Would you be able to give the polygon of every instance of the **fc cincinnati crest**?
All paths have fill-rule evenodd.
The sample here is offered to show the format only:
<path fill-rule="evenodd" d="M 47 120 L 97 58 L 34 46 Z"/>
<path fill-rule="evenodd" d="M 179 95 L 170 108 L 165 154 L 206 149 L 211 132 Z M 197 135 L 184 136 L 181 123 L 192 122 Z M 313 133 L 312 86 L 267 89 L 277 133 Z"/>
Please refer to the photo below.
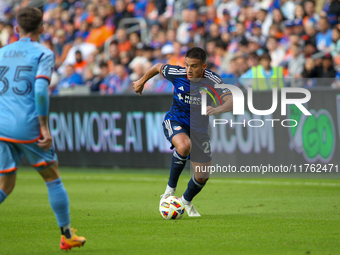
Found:
<path fill-rule="evenodd" d="M 174 130 L 178 131 L 182 129 L 182 127 L 180 126 L 174 126 Z"/>

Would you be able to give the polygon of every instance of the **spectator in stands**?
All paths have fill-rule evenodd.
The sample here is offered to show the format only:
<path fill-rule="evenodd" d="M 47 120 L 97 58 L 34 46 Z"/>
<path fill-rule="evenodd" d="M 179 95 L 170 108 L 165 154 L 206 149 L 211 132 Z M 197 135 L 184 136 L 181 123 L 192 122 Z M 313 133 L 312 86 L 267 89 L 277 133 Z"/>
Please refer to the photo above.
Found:
<path fill-rule="evenodd" d="M 319 33 L 317 33 L 316 38 L 316 45 L 318 50 L 321 51 L 329 51 L 329 48 L 332 42 L 332 33 L 330 28 L 329 30 L 329 24 L 326 18 L 321 18 L 318 24 L 319 24 Z"/>
<path fill-rule="evenodd" d="M 331 54 L 333 58 L 336 65 L 340 65 L 340 30 L 338 28 L 334 27 L 332 30 L 332 39 L 331 50 Z"/>
<path fill-rule="evenodd" d="M 7 45 L 8 41 L 8 39 L 9 35 L 5 25 L 5 22 L 4 22 L 0 20 L 0 47 Z"/>
<path fill-rule="evenodd" d="M 182 46 L 179 42 L 175 41 L 173 44 L 173 50 L 167 45 L 164 46 L 166 50 L 163 51 L 163 48 L 162 51 L 163 54 L 166 58 L 168 54 L 173 54 L 168 61 L 169 64 L 172 65 L 184 66 L 184 57 L 181 52 L 181 48 Z"/>
<path fill-rule="evenodd" d="M 248 69 L 249 71 L 249 68 L 247 64 L 246 59 L 244 56 L 239 56 L 235 58 L 235 61 L 237 68 L 235 72 L 235 74 L 238 78 L 239 77 L 245 73 L 246 73 Z"/>
<path fill-rule="evenodd" d="M 73 65 L 69 64 L 68 64 L 65 69 L 65 77 L 62 79 L 61 80 L 59 84 L 55 89 L 53 92 L 53 94 L 58 94 L 60 89 L 65 88 L 70 88 L 76 86 L 85 84 L 83 82 L 82 76 L 75 72 Z"/>
<path fill-rule="evenodd" d="M 128 39 L 128 37 L 126 33 L 125 29 L 118 29 L 116 32 L 117 39 L 118 45 L 119 52 L 120 51 L 130 51 L 131 47 L 131 43 Z"/>
<path fill-rule="evenodd" d="M 86 12 L 85 14 L 84 4 L 80 1 L 76 1 L 74 5 L 75 9 L 73 20 L 74 20 L 74 25 L 76 30 L 79 30 L 81 23 L 86 18 L 87 14 Z"/>
<path fill-rule="evenodd" d="M 310 20 L 309 21 L 305 23 L 304 28 L 305 33 L 304 40 L 309 42 L 316 46 L 316 36 L 317 32 L 316 27 L 316 23 Z"/>
<path fill-rule="evenodd" d="M 79 50 L 81 52 L 84 59 L 87 59 L 89 55 L 95 51 L 96 49 L 95 45 L 88 43 L 84 42 L 83 33 L 79 31 L 75 34 L 75 38 L 74 45 L 69 51 L 65 60 L 61 66 L 59 67 L 58 72 L 61 74 L 63 74 L 66 65 L 70 65 L 68 64 L 74 65 L 76 61 L 75 54 L 75 52 Z"/>
<path fill-rule="evenodd" d="M 133 71 L 130 75 L 130 78 L 131 82 L 132 82 L 139 80 L 142 76 L 143 78 L 144 73 L 144 69 L 142 64 L 140 63 L 136 63 L 138 64 L 134 65 Z"/>
<path fill-rule="evenodd" d="M 108 63 L 107 63 L 109 68 L 109 72 L 112 73 L 114 72 L 114 63 L 120 61 L 119 56 L 119 51 L 117 43 L 113 42 L 112 42 L 109 47 L 109 58 Z"/>
<path fill-rule="evenodd" d="M 305 59 L 303 53 L 301 53 L 300 46 L 296 44 L 293 44 L 291 47 L 292 58 L 288 61 L 288 74 L 290 78 L 300 78 L 304 68 Z"/>
<path fill-rule="evenodd" d="M 207 62 L 214 64 L 216 68 L 219 68 L 221 64 L 221 59 L 220 55 L 217 54 L 216 49 L 216 40 L 211 40 L 207 42 L 206 46 L 206 50 L 208 54 L 208 58 Z M 209 67 L 208 69 L 210 70 Z"/>
<path fill-rule="evenodd" d="M 179 26 L 177 30 L 177 32 L 176 41 L 177 41 L 182 44 L 186 44 L 189 43 L 190 39 L 190 37 L 188 29 L 190 24 L 189 22 L 189 18 L 190 12 L 188 9 L 184 9 L 182 12 L 182 22 Z"/>
<path fill-rule="evenodd" d="M 100 72 L 99 62 L 97 60 L 97 56 L 99 61 L 99 59 L 102 59 L 98 57 L 99 54 L 97 50 L 90 54 L 86 60 L 87 64 L 85 70 L 89 68 L 94 75 L 94 76 L 98 75 Z"/>
<path fill-rule="evenodd" d="M 333 81 L 336 75 L 336 71 L 335 71 L 333 66 L 332 57 L 330 54 L 326 54 L 322 59 L 322 66 L 317 69 L 317 78 L 329 78 L 331 79 L 327 82 L 320 82 L 319 81 L 318 86 L 326 86 L 330 85 Z"/>
<path fill-rule="evenodd" d="M 314 59 L 312 58 L 308 58 L 305 60 L 304 69 L 301 75 L 302 75 L 303 78 L 316 78 L 317 76 L 317 70 L 315 66 Z"/>
<path fill-rule="evenodd" d="M 213 69 L 217 67 L 218 72 L 230 75 L 230 70 L 236 71 L 232 76 L 239 76 L 259 65 L 257 56 L 261 56 L 267 49 L 272 58 L 273 69 L 282 62 L 287 69 L 285 76 L 314 76 L 317 69 L 319 76 L 332 76 L 334 70 L 329 59 L 320 59 L 324 54 L 330 53 L 336 67 L 340 66 L 340 35 L 339 30 L 340 0 L 325 0 L 322 12 L 318 12 L 316 6 L 317 1 L 278 0 L 246 1 L 237 0 L 181 1 L 165 0 L 149 1 L 111 0 L 47 0 L 44 9 L 44 34 L 40 40 L 55 52 L 57 71 L 64 77 L 66 65 L 71 64 L 86 77 L 89 83 L 94 82 L 100 73 L 99 62 L 106 60 L 111 73 L 116 75 L 115 67 L 122 64 L 135 74 L 153 63 L 167 63 L 184 65 L 183 53 L 187 47 L 200 46 L 208 51 L 209 64 L 214 64 Z M 17 25 L 13 15 L 28 2 L 22 2 L 21 6 L 12 5 L 12 0 L 0 5 L 7 8 L 0 8 L 0 19 L 7 19 L 10 23 L 0 23 L 0 47 L 18 39 L 12 28 Z M 152 35 L 144 41 L 140 30 L 127 35 L 126 30 L 130 25 L 121 26 L 123 20 L 130 17 L 142 17 L 148 22 L 147 33 Z M 156 78 L 148 83 L 150 92 L 171 92 L 173 88 L 166 83 L 162 83 L 163 79 Z M 104 42 L 115 32 L 117 39 L 109 48 L 109 57 L 102 47 Z M 82 61 L 78 63 L 76 55 L 83 55 Z M 301 65 L 304 54 L 307 62 Z M 232 58 L 233 67 L 228 67 Z M 94 43 L 86 45 L 85 41 Z M 311 88 L 313 84 L 306 85 Z"/>
<path fill-rule="evenodd" d="M 104 25 L 103 19 L 99 16 L 97 16 L 93 18 L 93 22 L 92 25 L 93 29 L 90 32 L 87 38 L 87 43 L 89 43 L 93 44 L 97 47 L 102 47 L 107 39 L 112 35 L 112 31 Z"/>
<path fill-rule="evenodd" d="M 271 58 L 271 65 L 274 67 L 276 67 L 280 65 L 285 55 L 285 51 L 278 45 L 278 40 L 274 37 L 269 37 L 267 41 L 266 46 L 269 52 L 269 54 Z"/>
<path fill-rule="evenodd" d="M 255 90 L 271 90 L 272 88 L 276 88 L 280 89 L 284 86 L 283 75 L 283 67 L 273 67 L 271 64 L 271 58 L 269 54 L 264 54 L 260 57 L 259 66 L 253 67 L 240 77 L 239 82 L 245 87 L 251 87 Z"/>
<path fill-rule="evenodd" d="M 236 59 L 234 58 L 232 59 L 231 59 L 229 63 L 228 68 L 226 71 L 221 73 L 221 77 L 225 83 L 235 85 L 237 84 L 237 78 L 236 74 L 237 72 L 237 68 Z"/>
<path fill-rule="evenodd" d="M 10 44 L 19 40 L 19 38 L 17 34 L 16 34 L 14 30 L 14 26 L 10 23 L 11 24 L 7 24 L 6 26 L 8 37 L 7 45 L 8 44 Z"/>
<path fill-rule="evenodd" d="M 266 36 L 265 38 L 262 34 L 261 26 L 261 22 L 259 21 L 257 21 L 252 23 L 252 28 L 251 30 L 252 36 L 250 37 L 255 38 L 256 38 L 257 42 L 259 43 L 261 47 L 265 45 L 266 41 Z"/>
<path fill-rule="evenodd" d="M 129 64 L 131 61 L 130 53 L 127 51 L 123 51 L 119 53 L 120 63 L 125 66 L 125 68 L 129 71 L 130 71 L 128 65 L 129 67 Z"/>
<path fill-rule="evenodd" d="M 163 55 L 161 49 L 162 49 L 161 44 L 157 44 L 159 45 L 155 45 L 153 49 L 153 59 L 154 59 L 152 63 L 154 64 L 152 65 L 159 63 L 165 63 L 163 64 L 167 63 L 167 61 L 165 57 Z"/>
<path fill-rule="evenodd" d="M 116 13 L 115 14 L 114 23 L 116 27 L 116 28 L 120 28 L 120 22 L 125 18 L 129 18 L 133 17 L 133 14 L 128 11 L 125 4 L 124 0 L 117 0 L 115 4 L 115 9 Z"/>
<path fill-rule="evenodd" d="M 74 68 L 75 72 L 76 72 L 81 75 L 82 75 L 87 64 L 88 63 L 84 60 L 83 59 L 81 51 L 77 50 L 75 53 L 75 57 L 76 63 L 75 61 Z"/>
<path fill-rule="evenodd" d="M 103 62 L 101 62 L 99 66 L 100 66 L 100 71 L 99 75 L 95 76 L 93 74 L 90 70 L 89 73 L 90 74 L 86 82 L 85 83 L 90 89 L 91 92 L 99 92 L 100 90 L 100 86 L 107 77 L 108 77 L 109 73 L 109 69 L 107 63 Z"/>
<path fill-rule="evenodd" d="M 72 46 L 72 44 L 66 42 L 66 38 L 64 30 L 60 29 L 56 31 L 56 43 L 54 43 L 54 50 L 53 50 L 55 54 L 55 63 L 57 68 L 61 65 L 66 58 L 68 52 Z"/>
<path fill-rule="evenodd" d="M 121 94 L 126 92 L 129 88 L 131 84 L 131 83 L 128 72 L 126 70 L 125 66 L 121 64 L 117 64 L 115 67 L 115 71 L 114 74 L 107 77 L 100 86 L 100 90 L 101 94 Z"/>
<path fill-rule="evenodd" d="M 69 20 L 66 25 L 65 27 L 66 33 L 66 38 L 68 43 L 71 42 L 73 42 L 75 39 L 75 29 L 74 24 L 72 20 Z"/>
<path fill-rule="evenodd" d="M 294 34 L 296 34 L 300 36 L 303 36 L 305 34 L 304 30 L 303 23 L 302 19 L 295 19 L 294 21 L 294 25 L 293 30 Z"/>
<path fill-rule="evenodd" d="M 277 8 L 274 8 L 273 13 L 273 24 L 279 25 L 278 26 L 281 31 L 284 29 L 284 23 L 285 19 L 281 10 Z"/>
<path fill-rule="evenodd" d="M 218 40 L 216 43 L 215 47 L 216 53 L 219 57 L 220 61 L 220 64 L 218 73 L 220 74 L 227 71 L 229 68 L 229 63 L 231 58 L 231 54 L 229 54 L 227 50 L 226 51 L 227 46 L 222 40 Z"/>
<path fill-rule="evenodd" d="M 304 17 L 304 22 L 308 22 L 308 20 L 312 19 L 318 22 L 320 18 L 319 13 L 318 15 L 315 11 L 315 2 L 311 0 L 306 0 L 308 1 L 304 1 L 304 8 L 306 15 L 305 19 Z"/>
<path fill-rule="evenodd" d="M 257 52 L 251 52 L 248 57 L 247 60 L 247 64 L 249 68 L 256 67 L 259 63 L 259 59 L 257 54 L 255 53 Z"/>
<path fill-rule="evenodd" d="M 338 22 L 338 18 L 340 15 L 340 1 L 338 0 L 329 0 L 324 2 L 324 7 L 322 13 L 324 17 L 325 15 L 331 24 L 332 25 L 336 25 Z"/>
<path fill-rule="evenodd" d="M 83 20 L 80 25 L 79 31 L 83 33 L 83 37 L 85 41 L 86 41 L 90 33 L 90 26 L 87 20 Z"/>

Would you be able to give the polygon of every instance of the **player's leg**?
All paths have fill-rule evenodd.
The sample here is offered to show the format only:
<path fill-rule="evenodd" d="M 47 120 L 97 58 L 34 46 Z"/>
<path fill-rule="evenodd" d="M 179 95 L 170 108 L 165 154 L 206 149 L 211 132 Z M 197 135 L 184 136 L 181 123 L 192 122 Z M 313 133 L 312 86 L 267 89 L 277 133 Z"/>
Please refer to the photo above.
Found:
<path fill-rule="evenodd" d="M 0 141 L 0 205 L 13 190 L 15 186 L 16 178 L 16 173 L 17 167 L 20 162 L 22 155 L 20 151 L 15 148 L 14 144 L 2 141 Z"/>
<path fill-rule="evenodd" d="M 75 230 L 70 226 L 70 221 L 69 200 L 67 192 L 63 185 L 59 172 L 58 167 L 58 162 L 55 163 L 42 170 L 37 169 L 39 174 L 41 175 L 45 182 L 48 190 L 48 194 L 49 200 L 52 210 L 53 210 L 62 234 L 61 239 L 60 248 L 64 250 L 70 249 L 76 246 L 79 247 L 83 245 L 86 241 L 85 237 L 80 237 L 75 234 Z"/>
<path fill-rule="evenodd" d="M 211 166 L 211 155 L 209 138 L 210 137 L 206 136 L 202 138 L 192 137 L 192 142 L 191 163 L 194 170 L 194 174 L 190 180 L 189 179 L 188 185 L 186 190 L 181 198 L 185 206 L 187 212 L 189 216 L 195 217 L 199 217 L 200 215 L 194 207 L 192 203 L 193 198 L 202 190 L 209 178 L 209 172 L 204 170 L 209 166 Z"/>
<path fill-rule="evenodd" d="M 191 142 L 189 136 L 185 133 L 180 133 L 175 135 L 172 139 L 172 143 L 175 148 L 172 158 L 170 173 L 168 184 L 168 186 L 174 189 L 176 189 L 180 174 L 181 174 L 186 164 L 187 159 L 190 153 L 191 146 Z"/>
<path fill-rule="evenodd" d="M 30 163 L 38 172 L 44 180 L 47 187 L 50 205 L 56 217 L 57 223 L 61 230 L 61 238 L 60 249 L 67 250 L 76 246 L 80 247 L 85 243 L 86 239 L 83 237 L 79 237 L 73 233 L 75 232 L 70 226 L 70 221 L 69 200 L 67 192 L 60 177 L 58 166 L 58 160 L 53 148 L 46 151 L 38 146 L 36 142 L 31 144 L 22 144 L 21 149 L 26 156 Z"/>
<path fill-rule="evenodd" d="M 15 172 L 11 172 L 11 173 L 4 174 L 0 174 L 0 204 L 3 202 L 12 191 L 14 188 L 16 179 L 16 175 Z"/>
<path fill-rule="evenodd" d="M 190 153 L 191 147 L 191 143 L 188 130 L 179 122 L 175 121 L 166 120 L 163 124 L 164 128 L 164 133 L 167 138 L 172 144 L 172 148 L 176 148 L 175 149 L 172 156 L 172 161 L 170 170 L 170 174 L 168 184 L 164 193 L 161 200 L 166 197 L 174 194 L 176 189 L 180 174 L 181 174 L 186 164 L 187 159 Z"/>

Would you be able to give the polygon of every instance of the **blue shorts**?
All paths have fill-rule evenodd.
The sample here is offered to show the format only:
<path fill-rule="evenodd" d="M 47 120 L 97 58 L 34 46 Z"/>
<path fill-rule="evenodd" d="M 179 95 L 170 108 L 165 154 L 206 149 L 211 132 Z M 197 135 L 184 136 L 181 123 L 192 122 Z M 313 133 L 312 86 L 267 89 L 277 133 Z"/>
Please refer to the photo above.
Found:
<path fill-rule="evenodd" d="M 171 144 L 171 149 L 175 148 L 172 143 L 172 139 L 176 134 L 183 133 L 187 134 L 190 138 L 192 147 L 191 146 L 190 157 L 191 161 L 199 163 L 206 163 L 212 161 L 212 156 L 210 144 L 210 138 L 208 134 L 190 134 L 190 129 L 186 125 L 174 120 L 168 119 L 163 122 L 163 130 L 165 135 L 167 139 Z"/>
<path fill-rule="evenodd" d="M 52 165 L 57 162 L 57 156 L 53 147 L 46 151 L 42 148 L 39 147 L 37 142 L 25 144 L 21 143 L 14 143 L 2 141 L 0 139 L 0 176 L 10 174 L 16 173 L 17 168 L 20 163 L 23 156 L 25 155 L 32 167 L 33 167 L 37 170 L 42 170 Z"/>

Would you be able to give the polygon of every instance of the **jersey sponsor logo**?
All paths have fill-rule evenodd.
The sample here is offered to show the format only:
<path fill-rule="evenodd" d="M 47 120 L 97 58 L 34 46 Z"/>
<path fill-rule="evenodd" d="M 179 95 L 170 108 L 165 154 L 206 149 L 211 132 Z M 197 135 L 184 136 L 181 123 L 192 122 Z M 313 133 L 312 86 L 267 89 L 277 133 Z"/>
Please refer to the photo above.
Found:
<path fill-rule="evenodd" d="M 179 100 L 183 100 L 183 98 L 181 94 L 179 92 L 177 95 L 179 99 Z"/>
<path fill-rule="evenodd" d="M 174 130 L 178 131 L 182 129 L 182 127 L 180 126 L 174 126 Z"/>
<path fill-rule="evenodd" d="M 184 91 L 184 87 L 182 86 L 177 89 Z"/>

